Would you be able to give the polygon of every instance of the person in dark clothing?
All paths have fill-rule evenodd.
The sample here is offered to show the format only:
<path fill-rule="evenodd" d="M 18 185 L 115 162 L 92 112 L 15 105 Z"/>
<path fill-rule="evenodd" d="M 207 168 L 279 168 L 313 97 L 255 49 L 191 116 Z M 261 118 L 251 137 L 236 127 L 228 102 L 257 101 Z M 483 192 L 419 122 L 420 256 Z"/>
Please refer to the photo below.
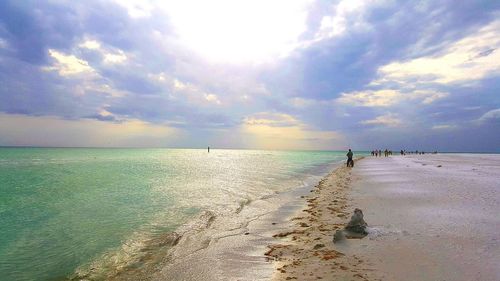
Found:
<path fill-rule="evenodd" d="M 347 167 L 352 167 L 354 166 L 354 162 L 352 158 L 353 157 L 353 153 L 350 148 L 348 152 L 346 155 L 348 157 L 347 162 Z"/>

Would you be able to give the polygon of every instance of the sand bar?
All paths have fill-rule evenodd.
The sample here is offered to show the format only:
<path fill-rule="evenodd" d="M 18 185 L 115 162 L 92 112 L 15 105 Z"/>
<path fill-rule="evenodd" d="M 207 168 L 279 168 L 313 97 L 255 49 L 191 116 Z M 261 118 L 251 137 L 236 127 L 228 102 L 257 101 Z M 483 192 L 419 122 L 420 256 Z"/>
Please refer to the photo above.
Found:
<path fill-rule="evenodd" d="M 358 162 L 354 169 L 340 168 L 321 181 L 311 194 L 305 198 L 308 205 L 291 219 L 289 228 L 279 233 L 267 254 L 276 260 L 273 280 L 500 280 L 500 271 L 498 265 L 500 258 L 500 224 L 499 211 L 500 155 L 440 154 L 438 155 L 399 156 L 384 158 L 367 158 Z M 363 239 L 350 239 L 333 245 L 332 236 L 335 230 L 343 227 L 354 208 L 362 208 L 371 233 Z"/>

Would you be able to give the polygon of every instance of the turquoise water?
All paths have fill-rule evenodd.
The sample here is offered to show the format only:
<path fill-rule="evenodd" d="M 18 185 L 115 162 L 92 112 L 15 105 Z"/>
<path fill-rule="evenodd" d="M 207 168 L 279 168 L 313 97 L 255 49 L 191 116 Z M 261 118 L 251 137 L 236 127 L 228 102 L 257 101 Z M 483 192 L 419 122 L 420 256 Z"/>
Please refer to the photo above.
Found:
<path fill-rule="evenodd" d="M 0 275 L 2 280 L 57 280 L 75 277 L 75 272 L 100 271 L 104 272 L 95 279 L 104 279 L 106 271 L 115 271 L 117 267 L 140 266 L 138 262 L 130 263 L 134 259 L 138 260 L 148 250 L 146 242 L 172 232 L 196 217 L 203 211 L 209 210 L 218 215 L 236 211 L 248 202 L 300 186 L 304 177 L 313 172 L 344 159 L 345 152 L 303 152 L 232 150 L 213 150 L 208 154 L 206 150 L 186 149 L 98 149 L 71 148 L 0 148 Z"/>

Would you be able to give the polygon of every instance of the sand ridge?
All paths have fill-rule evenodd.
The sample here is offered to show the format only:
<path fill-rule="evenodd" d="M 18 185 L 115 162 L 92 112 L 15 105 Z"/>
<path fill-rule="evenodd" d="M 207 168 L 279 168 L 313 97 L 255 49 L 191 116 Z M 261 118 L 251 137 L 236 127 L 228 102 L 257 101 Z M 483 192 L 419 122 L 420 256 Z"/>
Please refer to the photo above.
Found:
<path fill-rule="evenodd" d="M 274 260 L 276 270 L 273 276 L 273 280 L 317 280 L 321 279 L 332 280 L 379 280 L 367 275 L 371 270 L 370 265 L 357 255 L 347 256 L 340 251 L 333 242 L 333 235 L 337 229 L 342 229 L 349 219 L 352 209 L 347 198 L 347 193 L 352 176 L 351 169 L 343 166 L 333 171 L 320 181 L 307 196 L 303 196 L 307 203 L 307 207 L 290 219 L 290 228 L 274 235 L 278 242 L 269 246 L 269 250 L 265 254 L 270 260 Z"/>

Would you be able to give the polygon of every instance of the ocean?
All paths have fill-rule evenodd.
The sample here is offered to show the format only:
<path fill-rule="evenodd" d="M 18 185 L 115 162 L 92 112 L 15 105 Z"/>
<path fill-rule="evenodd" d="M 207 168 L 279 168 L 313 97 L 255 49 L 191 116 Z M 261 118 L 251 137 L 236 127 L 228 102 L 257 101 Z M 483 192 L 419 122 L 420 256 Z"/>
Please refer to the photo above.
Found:
<path fill-rule="evenodd" d="M 256 200 L 263 200 L 317 181 L 335 166 L 345 161 L 345 151 L 276 151 L 211 149 L 210 153 L 203 149 L 47 148 L 0 148 L 0 275 L 2 280 L 52 280 L 83 279 L 104 280 L 131 269 L 138 270 L 148 262 L 158 262 L 160 257 L 183 235 L 208 227 L 207 220 L 234 215 Z"/>

